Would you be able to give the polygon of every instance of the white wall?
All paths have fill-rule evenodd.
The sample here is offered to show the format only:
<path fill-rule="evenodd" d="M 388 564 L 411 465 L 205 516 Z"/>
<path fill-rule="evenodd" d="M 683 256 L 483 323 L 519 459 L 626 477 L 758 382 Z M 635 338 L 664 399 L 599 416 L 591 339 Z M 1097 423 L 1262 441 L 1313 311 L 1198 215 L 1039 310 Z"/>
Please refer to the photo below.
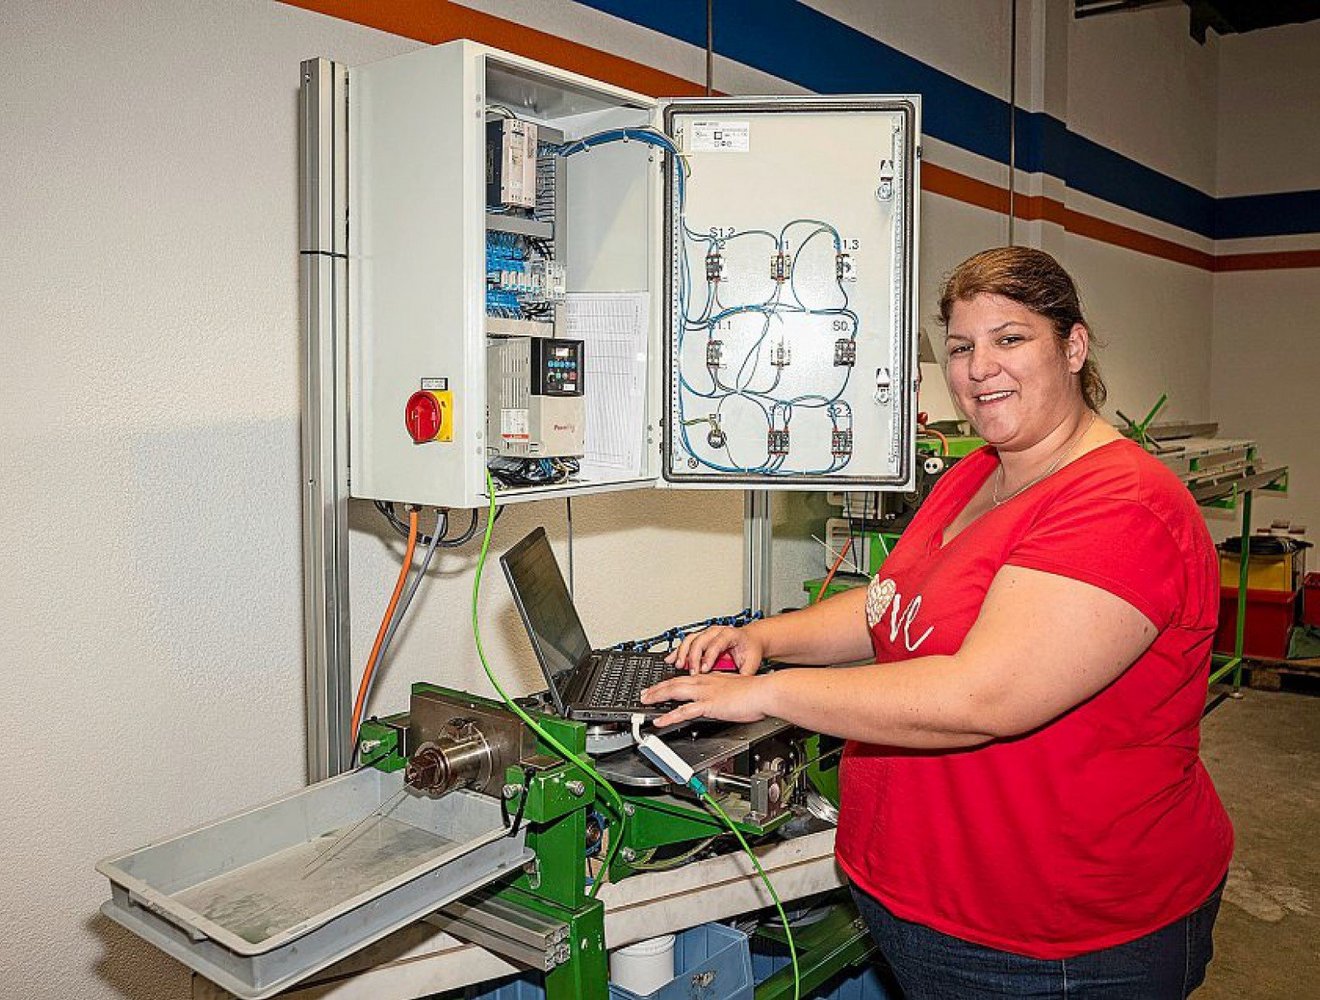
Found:
<path fill-rule="evenodd" d="M 1267 526 L 1272 519 L 1284 519 L 1307 526 L 1309 540 L 1320 543 L 1320 399 L 1320 278 L 1312 268 L 1265 273 L 1243 272 L 1216 275 L 1214 331 L 1214 401 L 1223 436 L 1255 438 L 1267 466 L 1289 465 L 1290 473 L 1287 499 L 1260 492 L 1252 510 L 1255 527 Z M 1238 534 L 1239 522 L 1235 519 L 1222 526 L 1222 534 Z M 1308 563 L 1315 569 L 1315 556 Z"/>
<path fill-rule="evenodd" d="M 1320 74 L 1320 21 L 1223 38 L 1219 52 L 1218 152 L 1216 178 L 1218 196 L 1228 196 L 1312 189 L 1320 186 L 1320 102 L 1316 97 Z"/>
<path fill-rule="evenodd" d="M 37 998 L 189 996 L 183 969 L 95 915 L 107 887 L 91 866 L 104 856 L 295 787 L 303 780 L 297 398 L 296 93 L 299 59 L 322 52 L 358 62 L 400 51 L 413 43 L 268 3 L 7 3 L 0 43 L 0 131 L 7 139 L 1 170 L 0 331 L 5 516 L 0 521 L 0 658 L 10 683 L 0 714 L 12 745 L 0 785 L 4 872 L 0 885 L 0 994 Z"/>
<path fill-rule="evenodd" d="M 1084 310 L 1101 344 L 1097 357 L 1110 395 L 1103 412 L 1117 423 L 1117 409 L 1136 420 L 1142 418 L 1165 392 L 1170 401 L 1157 420 L 1212 420 L 1215 408 L 1210 385 L 1211 350 L 1208 333 L 1212 322 L 1212 279 L 1205 271 L 1070 234 L 1065 243 L 1065 262 L 1082 289 Z"/>

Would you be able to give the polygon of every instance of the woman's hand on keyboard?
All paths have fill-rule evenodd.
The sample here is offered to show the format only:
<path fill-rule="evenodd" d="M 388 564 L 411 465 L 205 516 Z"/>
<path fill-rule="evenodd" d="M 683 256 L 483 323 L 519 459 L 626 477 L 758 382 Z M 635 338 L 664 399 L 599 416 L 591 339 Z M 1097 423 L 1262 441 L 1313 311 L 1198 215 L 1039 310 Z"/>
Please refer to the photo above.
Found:
<path fill-rule="evenodd" d="M 666 657 L 666 662 L 694 674 L 735 669 L 739 673 L 745 675 L 756 674 L 762 663 L 765 650 L 752 627 L 714 626 L 684 638 L 678 647 Z"/>
<path fill-rule="evenodd" d="M 769 714 L 761 706 L 761 695 L 768 690 L 767 683 L 775 679 L 773 673 L 760 677 L 720 673 L 694 673 L 687 676 L 681 675 L 662 682 L 641 692 L 641 700 L 645 704 L 673 701 L 684 702 L 671 711 L 652 720 L 654 726 L 663 727 L 701 718 L 740 723 L 758 722 Z"/>

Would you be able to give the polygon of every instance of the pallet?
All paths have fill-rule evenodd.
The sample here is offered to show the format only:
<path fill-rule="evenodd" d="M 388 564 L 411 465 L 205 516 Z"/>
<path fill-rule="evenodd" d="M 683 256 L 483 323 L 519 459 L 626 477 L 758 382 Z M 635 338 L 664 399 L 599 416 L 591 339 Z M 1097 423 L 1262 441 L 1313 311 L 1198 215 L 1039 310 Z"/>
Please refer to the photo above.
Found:
<path fill-rule="evenodd" d="M 1296 659 L 1284 659 L 1248 656 L 1243 658 L 1243 667 L 1249 676 L 1248 687 L 1259 690 L 1282 690 L 1284 676 L 1299 676 L 1320 680 L 1320 658 Z"/>

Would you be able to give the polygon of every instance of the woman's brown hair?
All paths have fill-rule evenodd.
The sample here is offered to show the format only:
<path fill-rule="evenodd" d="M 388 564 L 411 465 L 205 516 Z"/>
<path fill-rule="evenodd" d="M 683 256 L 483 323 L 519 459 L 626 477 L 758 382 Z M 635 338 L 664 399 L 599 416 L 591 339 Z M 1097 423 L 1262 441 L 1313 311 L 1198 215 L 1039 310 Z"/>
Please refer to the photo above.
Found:
<path fill-rule="evenodd" d="M 1066 341 L 1075 323 L 1089 327 L 1082 313 L 1078 292 L 1072 278 L 1052 256 L 1038 249 L 1015 246 L 987 250 L 977 254 L 956 267 L 946 280 L 939 303 L 939 319 L 947 327 L 954 304 L 984 293 L 1002 296 L 1018 303 L 1049 320 L 1060 338 Z M 1107 392 L 1096 362 L 1089 352 L 1079 373 L 1082 396 L 1087 406 L 1097 413 L 1105 401 Z"/>

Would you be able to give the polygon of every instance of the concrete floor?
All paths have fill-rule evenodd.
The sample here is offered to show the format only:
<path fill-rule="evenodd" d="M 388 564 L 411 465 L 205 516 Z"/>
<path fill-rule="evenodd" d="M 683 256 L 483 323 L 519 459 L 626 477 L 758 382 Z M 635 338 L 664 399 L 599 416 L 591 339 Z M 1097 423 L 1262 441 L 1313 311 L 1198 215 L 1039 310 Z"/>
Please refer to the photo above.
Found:
<path fill-rule="evenodd" d="M 1203 723 L 1202 755 L 1236 828 L 1236 849 L 1215 931 L 1215 954 L 1205 985 L 1195 994 L 1196 1000 L 1303 1000 L 1320 998 L 1320 696 L 1247 690 L 1240 701 L 1224 701 Z"/>

